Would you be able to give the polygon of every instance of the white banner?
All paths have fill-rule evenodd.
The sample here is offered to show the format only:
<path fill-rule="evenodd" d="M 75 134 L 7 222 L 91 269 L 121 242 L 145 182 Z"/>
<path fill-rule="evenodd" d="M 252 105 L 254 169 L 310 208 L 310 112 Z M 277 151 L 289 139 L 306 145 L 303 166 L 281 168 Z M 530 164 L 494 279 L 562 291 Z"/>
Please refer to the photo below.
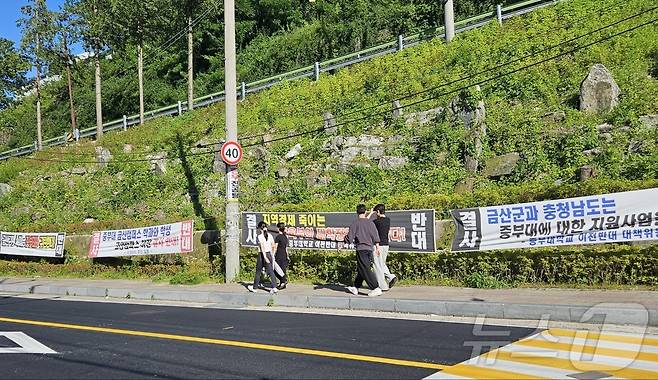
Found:
<path fill-rule="evenodd" d="M 185 221 L 176 223 L 142 228 L 106 231 L 95 232 L 92 236 L 88 254 L 90 258 L 165 254 L 188 253 L 193 251 L 193 221 Z"/>
<path fill-rule="evenodd" d="M 452 215 L 456 225 L 456 231 L 452 245 L 452 251 L 479 251 L 499 249 L 524 248 L 569 245 L 615 243 L 658 240 L 658 189 L 643 190 L 539 202 L 468 209 L 452 210 Z"/>
<path fill-rule="evenodd" d="M 65 233 L 26 233 L 0 232 L 0 254 L 7 255 L 31 256 L 60 258 L 64 256 Z"/>

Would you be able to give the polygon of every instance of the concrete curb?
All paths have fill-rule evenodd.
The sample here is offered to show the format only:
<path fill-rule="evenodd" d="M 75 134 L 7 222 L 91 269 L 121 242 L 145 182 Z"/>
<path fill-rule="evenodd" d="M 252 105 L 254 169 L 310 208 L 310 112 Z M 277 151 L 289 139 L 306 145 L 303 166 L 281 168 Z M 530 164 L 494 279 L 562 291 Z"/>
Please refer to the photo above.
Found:
<path fill-rule="evenodd" d="M 365 296 L 322 296 L 287 294 L 282 292 L 273 296 L 264 292 L 255 293 L 230 293 L 186 290 L 144 289 L 93 286 L 89 287 L 48 285 L 15 284 L 0 284 L 0 292 L 23 294 L 96 297 L 206 303 L 211 303 L 226 307 L 266 306 L 341 309 L 346 310 L 379 311 L 446 316 L 473 317 L 483 316 L 489 318 L 520 319 L 548 319 L 552 321 L 573 322 L 602 322 L 604 318 L 607 323 L 644 326 L 646 321 L 649 326 L 658 326 L 658 310 L 621 307 L 597 307 L 595 313 L 590 317 L 592 307 L 577 305 L 554 305 L 484 302 L 468 302 L 437 300 L 424 300 L 377 298 L 369 298 Z"/>

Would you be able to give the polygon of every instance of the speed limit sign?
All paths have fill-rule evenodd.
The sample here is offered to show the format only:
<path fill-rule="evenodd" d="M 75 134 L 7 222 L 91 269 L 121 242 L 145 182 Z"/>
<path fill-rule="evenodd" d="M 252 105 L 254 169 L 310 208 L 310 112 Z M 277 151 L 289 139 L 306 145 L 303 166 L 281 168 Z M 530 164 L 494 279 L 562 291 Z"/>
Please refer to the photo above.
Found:
<path fill-rule="evenodd" d="M 222 145 L 221 150 L 221 156 L 224 162 L 229 165 L 237 165 L 241 160 L 243 155 L 243 151 L 241 145 L 236 141 L 227 141 Z"/>

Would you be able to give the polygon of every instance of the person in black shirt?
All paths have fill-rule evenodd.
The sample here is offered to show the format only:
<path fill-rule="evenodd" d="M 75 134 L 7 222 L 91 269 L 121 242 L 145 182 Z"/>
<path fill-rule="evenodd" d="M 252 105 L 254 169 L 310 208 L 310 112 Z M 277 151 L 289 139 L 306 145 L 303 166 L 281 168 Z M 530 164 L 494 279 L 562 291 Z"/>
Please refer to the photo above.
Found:
<path fill-rule="evenodd" d="M 285 289 L 288 283 L 287 274 L 287 268 L 290 261 L 288 253 L 288 248 L 289 240 L 285 232 L 285 223 L 278 223 L 277 226 L 279 233 L 275 240 L 275 274 L 279 281 L 279 289 Z"/>
<path fill-rule="evenodd" d="M 385 204 L 377 204 L 373 209 L 368 216 L 369 219 L 373 213 L 377 214 L 375 219 L 373 222 L 377 229 L 380 238 L 379 253 L 374 252 L 373 259 L 374 269 L 377 279 L 380 288 L 385 291 L 394 285 L 397 280 L 396 276 L 392 274 L 387 266 L 386 261 L 389 250 L 389 242 L 390 220 L 385 214 Z"/>

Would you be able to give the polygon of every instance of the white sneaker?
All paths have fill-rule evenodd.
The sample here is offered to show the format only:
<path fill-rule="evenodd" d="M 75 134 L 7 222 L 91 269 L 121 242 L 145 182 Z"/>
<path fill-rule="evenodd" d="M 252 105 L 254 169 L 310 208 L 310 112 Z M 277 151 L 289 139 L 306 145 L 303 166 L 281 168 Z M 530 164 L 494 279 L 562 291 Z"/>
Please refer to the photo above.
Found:
<path fill-rule="evenodd" d="M 273 288 L 270 290 L 270 294 L 275 294 L 279 291 L 278 290 L 277 288 Z"/>
<path fill-rule="evenodd" d="M 247 288 L 249 292 L 256 293 L 256 289 L 254 289 L 253 285 L 248 285 L 248 287 Z"/>
<path fill-rule="evenodd" d="M 382 294 L 382 290 L 379 288 L 374 288 L 368 295 L 369 297 L 373 297 L 380 296 Z"/>
<path fill-rule="evenodd" d="M 358 295 L 358 290 L 357 288 L 352 286 L 348 286 L 347 289 L 348 291 L 354 295 Z"/>

